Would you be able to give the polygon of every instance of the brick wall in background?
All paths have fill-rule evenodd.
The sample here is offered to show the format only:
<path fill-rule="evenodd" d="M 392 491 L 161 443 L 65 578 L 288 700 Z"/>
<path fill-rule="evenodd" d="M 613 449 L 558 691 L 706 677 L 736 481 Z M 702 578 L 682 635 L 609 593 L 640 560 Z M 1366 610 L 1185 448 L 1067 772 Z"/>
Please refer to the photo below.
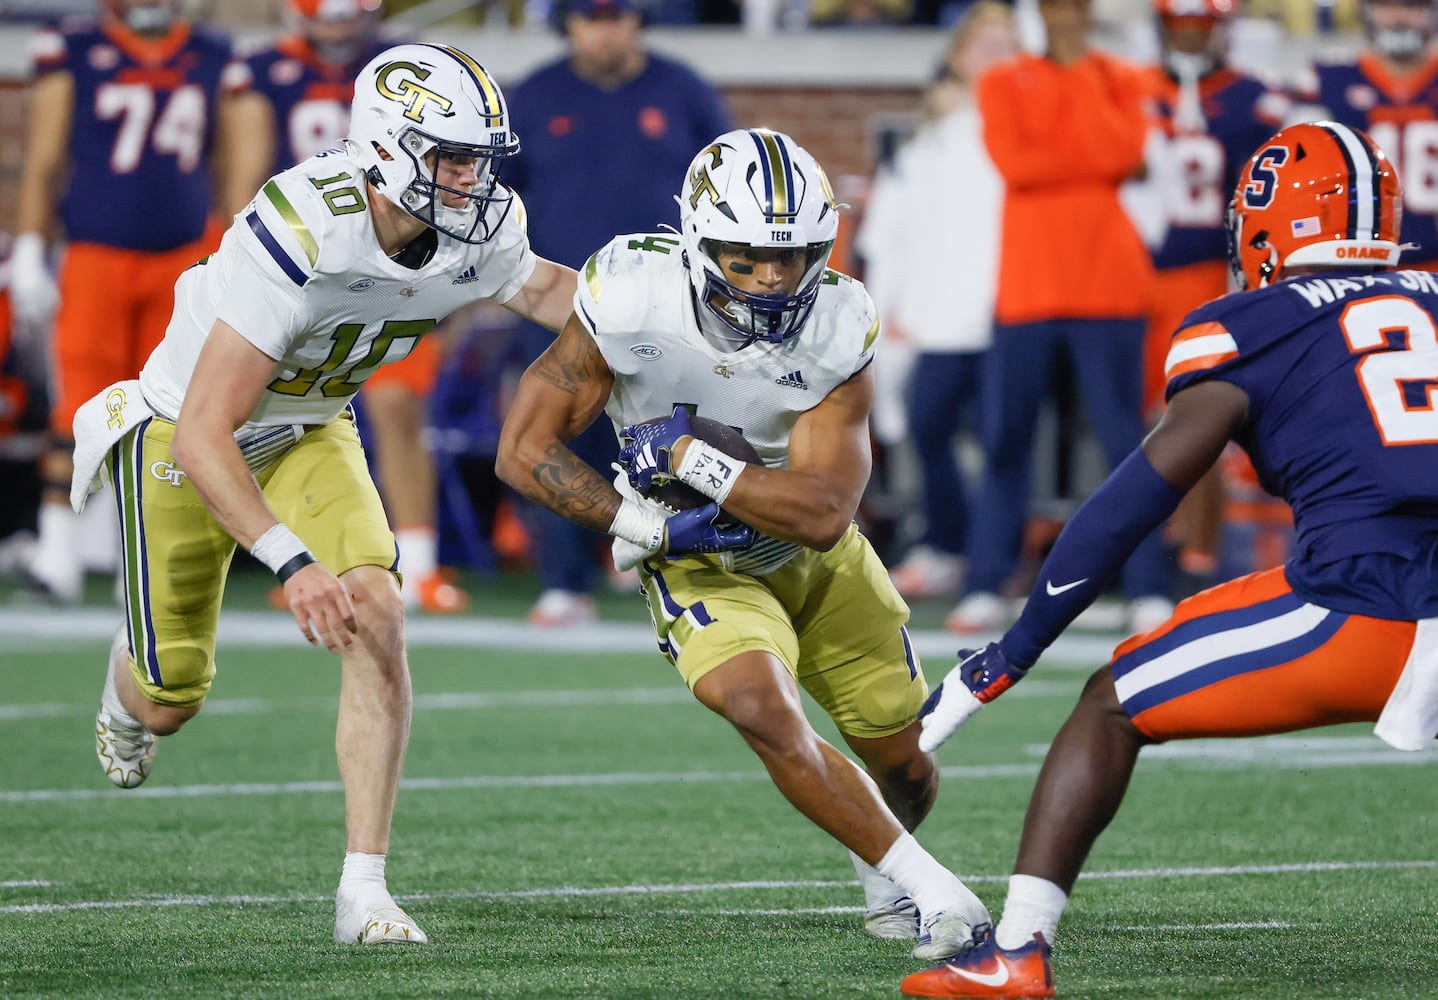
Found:
<path fill-rule="evenodd" d="M 790 133 L 816 156 L 838 186 L 841 178 L 852 175 L 867 177 L 873 169 L 878 127 L 911 114 L 918 104 L 919 90 L 910 88 L 879 89 L 772 86 L 723 88 L 736 124 L 747 127 L 762 125 Z M 24 113 L 24 84 L 17 81 L 0 81 L 0 229 L 13 232 L 23 139 Z"/>

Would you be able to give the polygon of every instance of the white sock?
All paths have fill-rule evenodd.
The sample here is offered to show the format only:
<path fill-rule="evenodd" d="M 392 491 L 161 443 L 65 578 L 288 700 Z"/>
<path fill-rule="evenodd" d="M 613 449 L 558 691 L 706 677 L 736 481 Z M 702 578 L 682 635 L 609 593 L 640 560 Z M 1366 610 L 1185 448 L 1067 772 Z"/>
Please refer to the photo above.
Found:
<path fill-rule="evenodd" d="M 407 583 L 411 577 L 417 583 L 434 575 L 437 570 L 437 535 L 434 526 L 413 526 L 395 530 L 395 534 L 400 553 L 400 571 L 405 575 Z"/>
<path fill-rule="evenodd" d="M 117 645 L 113 642 L 107 669 L 106 680 L 102 693 L 102 706 L 110 717 L 112 728 L 140 730 L 142 725 L 124 706 L 118 694 L 117 672 L 129 669 L 129 654 L 127 646 Z"/>
<path fill-rule="evenodd" d="M 904 831 L 875 867 L 879 874 L 890 880 L 914 900 L 922 914 L 955 909 L 965 913 L 972 913 L 983 910 L 983 904 L 959 878 L 938 862 L 922 847 L 910 833 Z"/>
<path fill-rule="evenodd" d="M 1022 947 L 1032 940 L 1035 933 L 1042 933 L 1049 944 L 1053 944 L 1057 927 L 1067 904 L 1067 894 L 1051 881 L 1028 875 L 1014 874 L 1010 879 L 1007 898 L 1002 917 L 996 932 L 996 941 L 999 947 L 1010 950 Z"/>
<path fill-rule="evenodd" d="M 66 504 L 42 503 L 38 513 L 39 538 L 31 565 L 31 573 L 49 585 L 63 597 L 69 600 L 78 600 L 83 588 L 83 567 L 78 549 L 78 518 Z"/>
<path fill-rule="evenodd" d="M 854 852 L 850 851 L 849 855 L 864 892 L 866 909 L 872 910 L 887 906 L 906 894 L 891 880 L 866 863 Z"/>
<path fill-rule="evenodd" d="M 387 892 L 385 873 L 386 856 L 382 854 L 369 854 L 350 850 L 345 855 L 339 887 L 340 891 L 377 888 Z"/>

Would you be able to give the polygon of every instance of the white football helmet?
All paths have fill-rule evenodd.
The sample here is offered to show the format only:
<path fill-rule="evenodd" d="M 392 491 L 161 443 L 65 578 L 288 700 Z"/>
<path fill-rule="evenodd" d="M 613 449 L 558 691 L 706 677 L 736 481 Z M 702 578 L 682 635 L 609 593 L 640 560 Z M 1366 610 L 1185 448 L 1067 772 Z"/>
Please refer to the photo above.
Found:
<path fill-rule="evenodd" d="M 364 167 L 369 181 L 382 195 L 434 229 L 470 244 L 484 243 L 495 234 L 512 205 L 513 195 L 498 184 L 499 161 L 520 151 L 519 137 L 511 130 L 506 102 L 497 83 L 480 64 L 456 47 L 417 43 L 390 47 L 368 63 L 357 76 L 347 145 L 352 156 Z M 470 192 L 440 185 L 436 178 L 441 157 L 476 157 L 477 182 Z M 467 199 L 463 209 L 443 206 L 441 191 Z"/>
<path fill-rule="evenodd" d="M 701 307 L 707 307 L 732 330 L 748 339 L 779 343 L 799 332 L 813 308 L 837 233 L 839 211 L 825 173 L 814 158 L 787 135 L 765 129 L 749 129 L 724 132 L 693 159 L 678 199 L 686 265 Z M 742 291 L 725 279 L 716 258 L 726 244 L 804 251 L 805 271 L 793 294 L 764 294 Z"/>

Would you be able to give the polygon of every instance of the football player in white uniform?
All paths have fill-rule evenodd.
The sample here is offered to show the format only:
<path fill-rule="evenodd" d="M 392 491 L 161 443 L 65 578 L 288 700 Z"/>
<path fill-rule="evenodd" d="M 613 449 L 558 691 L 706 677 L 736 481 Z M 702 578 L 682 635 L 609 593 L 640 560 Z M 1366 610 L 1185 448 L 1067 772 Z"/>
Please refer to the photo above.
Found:
<path fill-rule="evenodd" d="M 919 938 L 916 957 L 958 952 L 989 916 L 979 899 L 910 835 L 932 806 L 939 781 L 933 758 L 918 749 L 916 719 L 928 689 L 904 628 L 909 611 L 853 520 L 870 468 L 868 425 L 879 320 L 862 284 L 826 267 L 837 230 L 838 208 L 820 165 L 787 135 L 754 128 L 723 133 L 693 159 L 680 196 L 681 233 L 620 236 L 588 260 L 564 332 L 525 374 L 502 431 L 497 471 L 521 493 L 572 520 L 615 536 L 616 561 L 639 564 L 661 651 L 674 663 L 699 701 L 731 723 L 763 761 L 777 787 L 796 808 L 849 849 L 866 892 L 866 929 L 878 936 Z M 624 440 L 615 484 L 579 460 L 563 443 L 598 418 L 605 411 Z M 739 462 L 689 434 L 692 412 L 732 425 L 756 448 L 763 465 Z M 823 707 L 868 770 L 868 775 L 812 730 L 800 705 L 801 686 Z M 676 515 L 642 496 L 652 485 L 670 480 L 686 483 L 715 502 Z M 719 505 L 756 531 L 711 524 Z"/>
<path fill-rule="evenodd" d="M 413 44 L 387 49 L 360 71 L 344 148 L 328 150 L 270 179 L 229 230 L 217 253 L 186 271 L 176 285 L 174 312 L 164 340 L 135 381 L 117 384 L 90 400 L 76 419 L 76 438 L 88 459 L 78 467 L 71 500 L 80 505 L 103 459 L 114 482 L 124 541 L 127 622 L 115 639 L 97 723 L 97 751 L 110 779 L 124 788 L 139 785 L 149 773 L 157 736 L 173 733 L 200 710 L 215 673 L 215 637 L 223 585 L 236 542 L 276 572 L 294 618 L 308 641 L 341 655 L 342 680 L 336 745 L 346 796 L 347 852 L 338 892 L 334 936 L 337 942 L 425 942 L 425 934 L 392 900 L 383 877 L 393 807 L 410 724 L 411 701 L 395 543 L 346 405 L 372 371 L 406 354 L 443 316 L 478 299 L 495 299 L 519 314 L 558 330 L 570 313 L 576 272 L 535 256 L 527 242 L 522 204 L 497 182 L 498 164 L 519 149 L 500 88 L 472 57 L 447 46 Z"/>

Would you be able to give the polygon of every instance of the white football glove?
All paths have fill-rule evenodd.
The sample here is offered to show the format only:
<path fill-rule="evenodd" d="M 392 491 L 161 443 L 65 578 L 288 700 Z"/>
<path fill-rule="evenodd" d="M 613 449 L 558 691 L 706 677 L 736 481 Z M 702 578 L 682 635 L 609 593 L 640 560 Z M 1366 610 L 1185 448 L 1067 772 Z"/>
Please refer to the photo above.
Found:
<path fill-rule="evenodd" d="M 10 262 L 10 293 L 13 313 L 17 328 L 24 330 L 42 329 L 49 323 L 58 305 L 58 294 L 56 285 L 46 266 L 44 240 L 38 233 L 24 233 L 16 238 Z"/>
<path fill-rule="evenodd" d="M 932 753 L 945 743 L 958 729 L 984 705 L 962 682 L 943 683 L 930 695 L 931 707 L 926 703 L 927 712 L 920 715 L 921 731 L 918 742 L 920 750 L 926 753 Z"/>
<path fill-rule="evenodd" d="M 1025 676 L 1028 669 L 1009 662 L 1001 644 L 995 641 L 976 651 L 960 649 L 958 662 L 945 679 L 929 696 L 920 710 L 921 731 L 918 744 L 922 751 L 932 753 L 951 737 L 956 730 L 982 707 L 1002 694 Z"/>

